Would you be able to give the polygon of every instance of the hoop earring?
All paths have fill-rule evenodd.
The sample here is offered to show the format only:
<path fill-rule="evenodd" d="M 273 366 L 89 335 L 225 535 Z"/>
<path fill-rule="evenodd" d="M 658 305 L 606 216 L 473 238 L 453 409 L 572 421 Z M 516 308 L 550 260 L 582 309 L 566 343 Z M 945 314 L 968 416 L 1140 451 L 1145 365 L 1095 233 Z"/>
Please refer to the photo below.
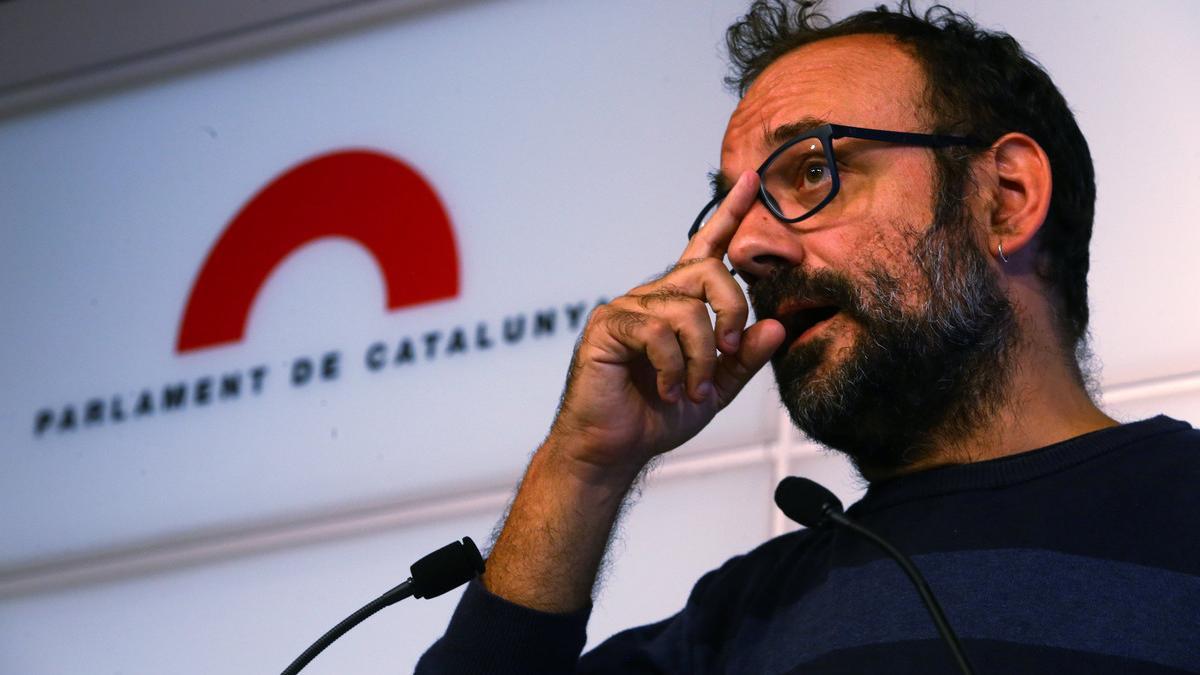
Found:
<path fill-rule="evenodd" d="M 1009 262 L 1009 260 L 1004 254 L 1002 246 L 1002 241 L 997 246 L 997 250 L 1000 260 L 1005 263 Z"/>

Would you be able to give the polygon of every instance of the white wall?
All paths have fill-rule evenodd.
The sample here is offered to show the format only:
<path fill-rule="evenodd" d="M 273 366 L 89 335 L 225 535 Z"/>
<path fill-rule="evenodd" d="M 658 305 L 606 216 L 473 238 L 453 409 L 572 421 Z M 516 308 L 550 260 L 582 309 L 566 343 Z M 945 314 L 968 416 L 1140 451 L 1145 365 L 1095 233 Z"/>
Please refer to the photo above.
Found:
<path fill-rule="evenodd" d="M 2 352 L 0 406 L 0 441 L 7 458 L 0 480 L 0 561 L 0 673 L 258 673 L 281 669 L 326 628 L 405 577 L 413 558 L 464 534 L 484 543 L 552 413 L 574 334 L 560 328 L 553 336 L 378 373 L 360 367 L 365 345 L 619 293 L 671 262 L 699 205 L 733 99 L 721 90 L 720 35 L 743 2 L 576 3 L 517 0 L 456 6 L 0 120 L 0 185 Z M 1189 296 L 1199 285 L 1195 148 L 1200 140 L 1187 118 L 1200 102 L 1200 9 L 1183 0 L 1130 9 L 1120 3 L 1033 3 L 961 3 L 985 25 L 1009 29 L 1049 69 L 1075 109 L 1095 156 L 1100 194 L 1091 274 L 1095 341 L 1109 407 L 1127 420 L 1159 411 L 1200 419 L 1200 320 Z M 247 338 L 239 344 L 179 356 L 172 350 L 179 317 L 194 274 L 225 225 L 253 193 L 297 161 L 338 148 L 366 146 L 397 156 L 419 168 L 443 197 L 455 228 L 463 274 L 461 295 L 451 301 L 386 313 L 381 280 L 363 249 L 334 239 L 302 249 L 275 272 L 256 301 Z M 624 626 L 660 618 L 678 607 L 698 574 L 786 527 L 769 503 L 773 483 L 788 471 L 819 477 L 851 502 L 859 488 L 841 460 L 814 450 L 787 427 L 767 379 L 760 377 L 714 427 L 665 462 L 628 518 L 590 632 L 593 642 Z M 136 421 L 34 435 L 35 412 L 261 363 L 272 369 L 262 396 Z M 455 601 L 447 597 L 393 607 L 352 632 L 310 667 L 312 673 L 404 671 L 440 631 Z M 338 380 L 296 389 L 285 382 L 291 358 L 334 349 L 346 359 Z"/>

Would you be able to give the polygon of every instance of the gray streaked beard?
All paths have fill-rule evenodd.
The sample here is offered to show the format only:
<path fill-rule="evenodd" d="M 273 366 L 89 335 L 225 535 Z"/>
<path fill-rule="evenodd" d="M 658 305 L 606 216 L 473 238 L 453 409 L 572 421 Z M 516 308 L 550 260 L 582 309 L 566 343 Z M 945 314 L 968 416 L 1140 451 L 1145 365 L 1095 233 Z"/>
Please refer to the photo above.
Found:
<path fill-rule="evenodd" d="M 818 298 L 831 302 L 861 326 L 862 334 L 846 356 L 828 373 L 817 373 L 818 366 L 831 356 L 830 338 L 817 338 L 787 351 L 787 345 L 771 359 L 781 398 L 795 425 L 815 440 L 848 455 L 867 479 L 896 473 L 981 428 L 1003 404 L 1011 379 L 1011 355 L 1020 338 L 1015 309 L 1004 293 L 983 252 L 972 238 L 972 223 L 963 200 L 945 196 L 962 193 L 962 184 L 938 191 L 934 224 L 916 238 L 910 253 L 925 287 L 923 301 L 915 311 L 903 309 L 904 284 L 893 274 L 878 266 L 868 269 L 861 284 L 830 270 L 785 269 L 755 282 L 750 294 L 758 317 L 771 317 L 782 301 L 797 298 Z"/>

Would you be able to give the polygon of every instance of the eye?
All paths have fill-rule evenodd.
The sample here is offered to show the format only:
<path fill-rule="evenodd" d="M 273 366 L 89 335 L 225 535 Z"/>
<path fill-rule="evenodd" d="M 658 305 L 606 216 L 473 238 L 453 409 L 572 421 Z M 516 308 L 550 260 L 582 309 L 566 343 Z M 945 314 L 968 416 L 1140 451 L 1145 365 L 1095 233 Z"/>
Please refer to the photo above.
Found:
<path fill-rule="evenodd" d="M 822 163 L 813 163 L 805 168 L 803 176 L 804 182 L 809 185 L 818 185 L 826 179 L 828 171 L 827 167 Z"/>
<path fill-rule="evenodd" d="M 830 170 L 823 158 L 817 159 L 814 158 L 803 165 L 798 177 L 800 182 L 799 188 L 813 188 L 821 186 L 829 180 L 830 174 Z"/>

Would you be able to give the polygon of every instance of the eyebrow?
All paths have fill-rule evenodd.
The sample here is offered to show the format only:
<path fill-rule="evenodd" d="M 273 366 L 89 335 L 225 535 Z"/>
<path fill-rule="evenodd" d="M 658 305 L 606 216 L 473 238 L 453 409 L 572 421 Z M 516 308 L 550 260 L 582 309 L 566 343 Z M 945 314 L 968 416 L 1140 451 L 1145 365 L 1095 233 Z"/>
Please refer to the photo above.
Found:
<path fill-rule="evenodd" d="M 771 129 L 767 129 L 764 124 L 764 144 L 773 149 L 806 131 L 831 123 L 823 118 L 812 116 L 805 116 Z M 731 190 L 735 181 L 731 180 L 719 170 L 715 169 L 707 173 L 713 197 L 723 197 Z"/>
<path fill-rule="evenodd" d="M 720 197 L 723 198 L 732 189 L 733 183 L 723 173 L 716 169 L 713 169 L 708 172 L 708 178 L 710 185 L 713 199 Z"/>
<path fill-rule="evenodd" d="M 770 130 L 764 130 L 764 143 L 773 149 L 804 132 L 831 123 L 826 119 L 810 116 L 806 116 L 774 128 Z"/>

